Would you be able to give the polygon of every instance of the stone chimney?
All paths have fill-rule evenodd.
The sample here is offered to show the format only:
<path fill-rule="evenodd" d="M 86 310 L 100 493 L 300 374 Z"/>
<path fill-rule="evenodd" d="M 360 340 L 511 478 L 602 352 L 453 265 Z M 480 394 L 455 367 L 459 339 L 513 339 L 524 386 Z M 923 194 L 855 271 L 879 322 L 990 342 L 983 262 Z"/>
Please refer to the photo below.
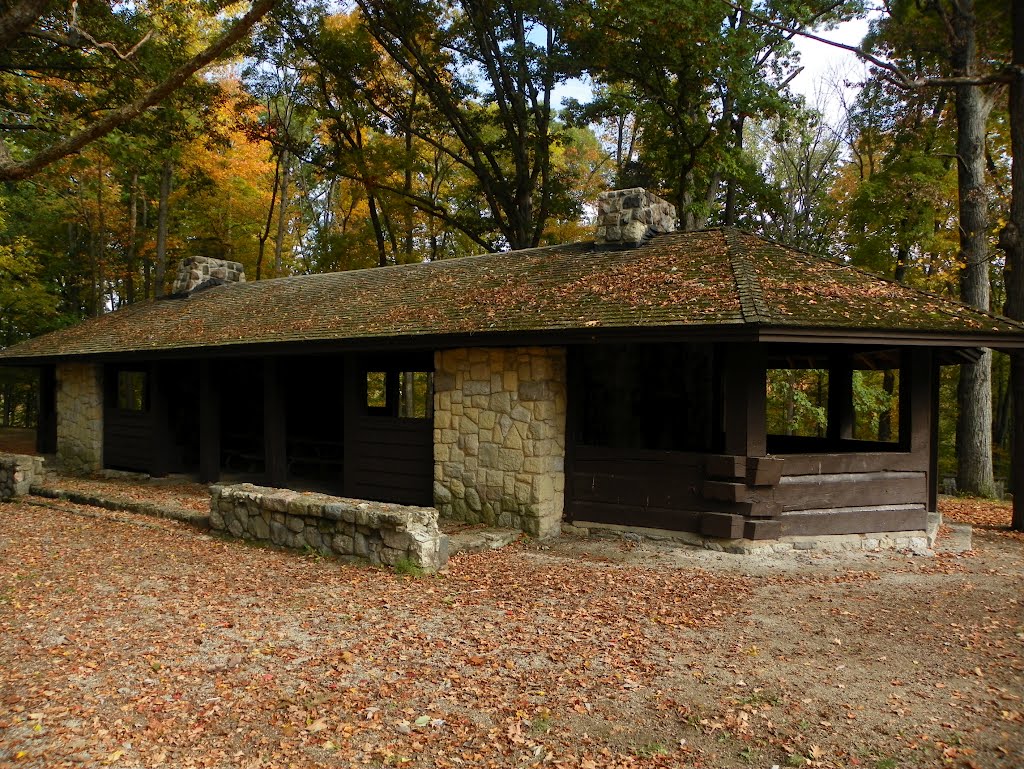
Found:
<path fill-rule="evenodd" d="M 241 263 L 208 257 L 200 256 L 193 256 L 185 259 L 180 263 L 174 284 L 172 293 L 177 295 L 190 293 L 206 284 L 217 285 L 236 282 L 245 282 L 244 268 Z"/>
<path fill-rule="evenodd" d="M 632 188 L 601 193 L 598 198 L 598 211 L 595 243 L 598 247 L 613 248 L 629 248 L 638 246 L 652 235 L 670 232 L 676 230 L 676 211 L 673 205 L 642 188 Z"/>

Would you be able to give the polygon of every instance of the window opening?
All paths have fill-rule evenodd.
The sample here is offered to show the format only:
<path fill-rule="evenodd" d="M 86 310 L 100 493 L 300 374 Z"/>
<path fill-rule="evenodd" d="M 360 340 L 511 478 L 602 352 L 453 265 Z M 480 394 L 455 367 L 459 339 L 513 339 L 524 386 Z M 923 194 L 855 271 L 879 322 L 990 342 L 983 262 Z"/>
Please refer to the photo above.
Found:
<path fill-rule="evenodd" d="M 828 430 L 829 371 L 821 368 L 786 368 L 782 369 L 769 369 L 767 373 L 767 425 L 769 434 L 791 436 L 824 438 Z"/>
<path fill-rule="evenodd" d="M 853 402 L 854 410 L 853 439 L 893 443 L 899 442 L 899 409 L 900 401 L 899 394 L 900 370 L 887 368 L 878 370 L 858 370 L 853 372 Z"/>
<path fill-rule="evenodd" d="M 369 409 L 374 410 L 383 410 L 388 408 L 387 387 L 387 372 L 379 371 L 368 371 L 366 377 L 367 390 L 366 397 L 366 404 Z"/>
<path fill-rule="evenodd" d="M 141 412 L 147 409 L 146 387 L 147 383 L 146 373 L 142 371 L 118 371 L 117 408 L 123 410 Z"/>
<path fill-rule="evenodd" d="M 399 396 L 400 394 L 399 416 L 407 418 L 433 418 L 433 372 L 411 371 L 402 371 L 400 377 Z"/>

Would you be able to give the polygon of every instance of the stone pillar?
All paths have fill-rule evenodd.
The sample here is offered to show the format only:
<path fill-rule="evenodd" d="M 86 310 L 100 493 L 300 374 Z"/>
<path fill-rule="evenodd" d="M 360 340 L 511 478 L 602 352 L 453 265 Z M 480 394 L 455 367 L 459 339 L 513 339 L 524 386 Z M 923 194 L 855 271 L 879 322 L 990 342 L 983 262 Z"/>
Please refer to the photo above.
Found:
<path fill-rule="evenodd" d="M 103 374 L 101 365 L 90 363 L 61 363 L 56 366 L 57 384 L 56 398 L 57 414 L 57 463 L 61 471 L 73 474 L 87 474 L 102 469 L 103 457 Z"/>
<path fill-rule="evenodd" d="M 435 355 L 434 459 L 435 463 L 434 503 L 442 516 L 457 520 L 516 528 L 538 537 L 558 536 L 564 506 L 564 470 L 566 415 L 566 349 L 533 347 L 502 349 L 459 349 L 438 351 Z"/>

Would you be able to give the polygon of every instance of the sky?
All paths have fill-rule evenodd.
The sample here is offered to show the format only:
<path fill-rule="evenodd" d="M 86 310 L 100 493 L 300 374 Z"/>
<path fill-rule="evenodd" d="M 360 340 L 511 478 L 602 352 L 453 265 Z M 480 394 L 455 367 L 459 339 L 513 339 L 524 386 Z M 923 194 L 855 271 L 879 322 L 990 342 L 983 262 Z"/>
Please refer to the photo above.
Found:
<path fill-rule="evenodd" d="M 792 90 L 805 96 L 808 104 L 820 106 L 833 121 L 841 115 L 841 96 L 836 92 L 834 84 L 847 82 L 851 85 L 842 87 L 848 103 L 855 96 L 857 89 L 851 84 L 864 78 L 865 67 L 853 53 L 798 36 L 794 42 L 800 54 L 803 70 L 791 83 Z M 839 25 L 834 29 L 816 34 L 817 36 L 849 45 L 858 45 L 868 31 L 869 23 L 868 19 L 858 19 Z M 825 103 L 819 103 L 819 98 L 823 98 Z"/>

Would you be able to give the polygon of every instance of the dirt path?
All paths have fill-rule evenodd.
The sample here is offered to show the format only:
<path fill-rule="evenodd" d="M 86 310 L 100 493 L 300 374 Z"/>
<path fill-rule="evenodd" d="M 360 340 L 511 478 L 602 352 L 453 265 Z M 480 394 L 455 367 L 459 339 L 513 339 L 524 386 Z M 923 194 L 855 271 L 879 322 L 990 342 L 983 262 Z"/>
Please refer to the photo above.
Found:
<path fill-rule="evenodd" d="M 64 504 L 62 510 L 21 503 L 0 505 L 0 766 L 224 767 L 315 766 L 506 767 L 542 765 L 573 767 L 1019 767 L 1024 766 L 1024 542 L 990 531 L 976 533 L 974 554 L 925 558 L 894 554 L 803 554 L 755 558 L 622 542 L 566 540 L 456 558 L 443 576 L 418 578 L 219 540 L 172 522 Z"/>

